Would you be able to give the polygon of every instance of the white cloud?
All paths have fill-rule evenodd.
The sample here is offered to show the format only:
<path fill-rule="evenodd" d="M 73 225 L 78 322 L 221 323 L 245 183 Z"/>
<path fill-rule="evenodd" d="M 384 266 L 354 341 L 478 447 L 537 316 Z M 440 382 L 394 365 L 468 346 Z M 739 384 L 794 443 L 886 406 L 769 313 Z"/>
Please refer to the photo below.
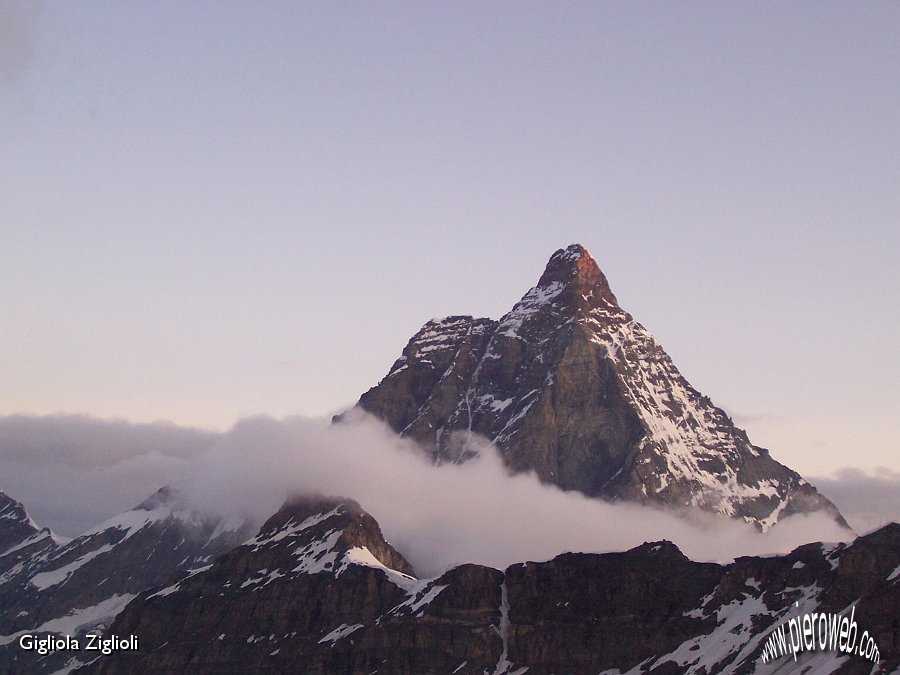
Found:
<path fill-rule="evenodd" d="M 456 563 L 473 562 L 501 568 L 518 561 L 547 559 L 566 551 L 618 551 L 660 538 L 672 540 L 690 557 L 700 560 L 728 560 L 741 554 L 785 552 L 807 541 L 847 539 L 847 534 L 825 516 L 799 516 L 787 520 L 764 536 L 749 525 L 698 513 L 688 520 L 660 510 L 629 504 L 611 504 L 542 484 L 532 474 L 508 475 L 495 448 L 475 437 L 467 440 L 480 451 L 479 459 L 460 465 L 434 466 L 424 454 L 373 419 L 357 417 L 350 423 L 331 428 L 319 421 L 297 419 L 281 421 L 265 418 L 245 419 L 194 464 L 190 491 L 205 509 L 215 511 L 238 509 L 262 518 L 274 511 L 285 494 L 308 491 L 353 497 L 378 520 L 386 537 L 407 557 L 420 574 L 435 574 Z"/>
<path fill-rule="evenodd" d="M 289 495 L 310 492 L 354 498 L 378 520 L 386 536 L 421 574 L 435 574 L 456 563 L 472 562 L 501 567 L 520 561 L 548 559 L 564 551 L 615 552 L 652 540 L 672 539 L 688 556 L 698 560 L 728 560 L 738 555 L 785 552 L 807 541 L 844 539 L 847 535 L 825 516 L 799 516 L 788 519 L 764 536 L 748 525 L 695 513 L 689 520 L 661 510 L 630 504 L 611 504 L 541 484 L 532 474 L 508 475 L 495 448 L 474 437 L 464 440 L 480 452 L 479 458 L 462 465 L 434 466 L 424 453 L 373 418 L 356 416 L 348 423 L 334 426 L 324 420 L 248 418 L 224 435 L 162 425 L 132 425 L 81 418 L 30 418 L 25 426 L 20 418 L 0 418 L 0 469 L 5 480 L 15 479 L 4 488 L 47 523 L 70 535 L 136 503 L 162 485 L 171 482 L 188 492 L 197 507 L 210 513 L 241 513 L 260 522 L 273 513 Z M 14 438 L 28 442 L 28 452 L 8 446 Z M 75 435 L 71 443 L 64 442 L 68 432 Z"/>

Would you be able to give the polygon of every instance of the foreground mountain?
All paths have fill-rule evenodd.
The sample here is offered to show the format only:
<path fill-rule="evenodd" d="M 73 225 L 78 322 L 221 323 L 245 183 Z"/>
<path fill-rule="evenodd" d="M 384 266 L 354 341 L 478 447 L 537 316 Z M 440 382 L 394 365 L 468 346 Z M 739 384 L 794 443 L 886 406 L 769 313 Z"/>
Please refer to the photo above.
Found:
<path fill-rule="evenodd" d="M 122 613 L 111 629 L 112 635 L 140 634 L 141 653 L 98 660 L 92 672 L 370 672 L 385 667 L 385 657 L 400 671 L 415 673 L 433 672 L 436 667 L 448 673 L 466 659 L 480 662 L 500 658 L 500 645 L 492 628 L 500 620 L 499 572 L 477 568 L 472 573 L 462 567 L 437 580 L 417 581 L 408 562 L 384 540 L 375 520 L 351 500 L 313 499 L 290 503 L 263 525 L 257 537 L 220 558 L 213 566 L 163 589 L 143 595 Z M 421 622 L 412 633 L 405 629 L 412 617 L 432 616 L 431 605 L 445 594 L 456 602 L 449 614 Z M 474 584 L 447 593 L 453 579 L 470 579 Z"/>
<path fill-rule="evenodd" d="M 8 498 L 3 512 L 15 515 L 0 521 L 0 538 L 18 537 L 19 543 L 0 555 L 0 667 L 2 673 L 52 672 L 77 655 L 72 653 L 43 655 L 19 649 L 18 639 L 25 634 L 67 635 L 79 639 L 89 632 L 104 628 L 140 591 L 164 583 L 177 570 L 192 569 L 207 563 L 214 555 L 234 547 L 249 535 L 243 523 L 203 518 L 189 509 L 177 492 L 165 487 L 133 509 L 64 544 L 53 538 L 47 530 L 36 530 L 21 505 Z"/>
<path fill-rule="evenodd" d="M 360 397 L 358 406 L 387 422 L 397 432 L 420 442 L 440 461 L 465 461 L 457 432 L 476 432 L 500 447 L 506 464 L 514 471 L 534 471 L 542 481 L 594 497 L 661 504 L 671 507 L 694 507 L 752 522 L 765 531 L 785 515 L 822 511 L 846 527 L 838 509 L 795 472 L 771 458 L 767 450 L 753 445 L 730 418 L 684 379 L 652 335 L 620 307 L 597 263 L 582 246 L 574 245 L 554 253 L 538 283 L 499 321 L 461 316 L 429 321 L 410 341 L 383 381 Z"/>
<path fill-rule="evenodd" d="M 121 673 L 497 673 L 742 673 L 813 668 L 816 673 L 892 672 L 900 660 L 900 526 L 893 524 L 847 545 L 807 544 L 784 556 L 742 558 L 729 565 L 691 562 L 670 542 L 649 543 L 623 553 L 561 555 L 549 561 L 519 563 L 502 571 L 476 565 L 461 565 L 434 579 L 416 580 L 408 563 L 383 538 L 376 522 L 352 500 L 315 498 L 288 504 L 267 522 L 254 539 L 219 558 L 207 568 L 140 595 L 119 616 L 108 632 L 119 637 L 140 636 L 140 650 L 102 656 L 79 672 L 111 675 Z M 880 649 L 878 667 L 862 657 L 827 651 L 777 658 L 767 665 L 761 661 L 766 640 L 779 623 L 810 611 L 851 613 L 860 633 L 867 631 Z"/>

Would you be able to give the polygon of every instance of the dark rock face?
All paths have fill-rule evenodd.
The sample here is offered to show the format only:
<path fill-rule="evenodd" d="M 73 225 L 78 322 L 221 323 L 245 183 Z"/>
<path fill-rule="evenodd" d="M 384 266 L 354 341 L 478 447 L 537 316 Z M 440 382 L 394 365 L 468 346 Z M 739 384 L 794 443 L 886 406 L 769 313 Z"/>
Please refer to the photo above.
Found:
<path fill-rule="evenodd" d="M 714 589 L 722 574 L 720 565 L 693 563 L 669 542 L 656 542 L 626 552 L 601 555 L 567 553 L 545 563 L 529 563 L 508 568 L 505 581 L 510 608 L 509 658 L 514 664 L 529 664 L 529 669 L 538 672 L 594 672 L 644 660 L 673 650 L 689 636 L 709 631 L 715 624 L 707 618 L 684 616 L 685 608 L 693 608 Z"/>
<path fill-rule="evenodd" d="M 204 564 L 214 555 L 234 547 L 251 534 L 238 523 L 229 524 L 203 518 L 187 509 L 180 495 L 164 487 L 134 509 L 61 546 L 54 544 L 23 558 L 0 577 L 0 634 L 10 639 L 0 638 L 0 672 L 53 672 L 75 654 L 40 655 L 18 649 L 18 638 L 21 634 L 50 632 L 80 637 L 89 632 L 104 628 L 133 597 L 149 587 L 163 584 L 177 570 L 187 570 Z"/>
<path fill-rule="evenodd" d="M 459 410 L 460 402 L 465 400 L 468 385 L 481 361 L 497 323 L 488 319 L 475 319 L 457 316 L 427 323 L 408 344 L 401 357 L 395 363 L 385 381 L 390 380 L 395 386 L 374 388 L 362 396 L 360 406 L 389 421 L 393 428 L 429 447 L 443 459 L 459 460 L 451 449 L 448 421 L 453 419 L 452 429 L 463 428 Z"/>
<path fill-rule="evenodd" d="M 620 307 L 599 267 L 584 248 L 578 245 L 554 253 L 538 283 L 499 321 L 460 316 L 429 322 L 412 338 L 385 378 L 361 397 L 357 406 L 386 421 L 394 430 L 421 443 L 439 461 L 465 461 L 453 432 L 472 431 L 487 437 L 501 449 L 506 464 L 514 471 L 533 470 L 542 480 L 595 497 L 698 508 L 752 522 L 764 530 L 788 514 L 823 511 L 846 526 L 837 509 L 795 472 L 772 459 L 766 449 L 755 447 L 725 413 L 689 385 L 651 334 Z"/>
<path fill-rule="evenodd" d="M 846 545 L 806 544 L 786 556 L 741 558 L 729 565 L 691 562 L 670 541 L 648 543 L 624 553 L 561 555 L 549 561 L 520 563 L 502 571 L 466 564 L 429 580 L 416 580 L 401 555 L 385 542 L 374 520 L 349 499 L 312 499 L 287 505 L 263 527 L 257 537 L 221 557 L 208 568 L 141 595 L 123 611 L 109 633 L 140 636 L 140 651 L 106 655 L 77 672 L 94 673 L 337 673 L 599 673 L 767 673 L 794 663 L 789 654 L 764 667 L 760 660 L 766 639 L 778 624 L 810 611 L 854 613 L 859 629 L 874 636 L 882 657 L 874 672 L 889 673 L 900 664 L 897 608 L 900 604 L 900 525 L 891 525 Z M 872 664 L 860 657 L 829 652 L 800 655 L 796 672 L 872 672 Z"/>

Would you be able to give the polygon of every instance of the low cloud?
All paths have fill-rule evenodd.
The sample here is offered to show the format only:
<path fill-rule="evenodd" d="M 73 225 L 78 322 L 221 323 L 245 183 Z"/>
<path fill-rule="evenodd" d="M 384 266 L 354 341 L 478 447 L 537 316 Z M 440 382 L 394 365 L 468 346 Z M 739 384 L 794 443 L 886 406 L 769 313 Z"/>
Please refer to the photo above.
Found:
<path fill-rule="evenodd" d="M 661 510 L 630 504 L 610 504 L 540 483 L 531 473 L 509 476 L 495 447 L 473 436 L 462 440 L 480 454 L 467 464 L 434 466 L 422 451 L 370 417 L 359 415 L 342 425 L 329 425 L 326 420 L 253 418 L 243 420 L 227 433 L 219 434 L 164 425 L 133 425 L 82 418 L 0 418 L 0 470 L 7 484 L 3 487 L 37 518 L 70 536 L 130 507 L 166 483 L 184 489 L 198 509 L 215 514 L 239 514 L 261 523 L 291 495 L 309 492 L 354 498 L 379 521 L 387 539 L 424 575 L 437 574 L 456 563 L 473 562 L 500 568 L 524 560 L 544 560 L 566 551 L 602 552 L 623 550 L 652 540 L 671 539 L 692 559 L 727 561 L 738 555 L 784 552 L 809 541 L 846 539 L 848 535 L 825 516 L 798 516 L 786 519 L 765 536 L 746 524 L 697 513 L 686 519 Z"/>
<path fill-rule="evenodd" d="M 387 539 L 407 557 L 420 574 L 434 575 L 455 564 L 473 562 L 501 568 L 519 561 L 548 559 L 564 551 L 602 552 L 623 550 L 651 540 L 671 539 L 690 557 L 699 560 L 729 560 L 741 554 L 785 552 L 804 542 L 845 540 L 848 534 L 824 515 L 798 516 L 786 520 L 764 536 L 749 525 L 698 513 L 689 520 L 658 509 L 628 504 L 611 504 L 542 484 L 531 474 L 508 475 L 494 446 L 474 437 L 465 440 L 480 456 L 466 464 L 436 466 L 411 443 L 398 438 L 383 423 L 357 415 L 350 423 L 331 427 L 319 421 L 258 418 L 241 421 L 212 451 L 199 459 L 187 483 L 199 506 L 210 511 L 237 509 L 258 519 L 275 511 L 286 494 L 309 492 L 353 497 L 378 520 Z"/>
<path fill-rule="evenodd" d="M 179 479 L 189 467 L 188 460 L 209 451 L 220 436 L 215 433 L 163 423 L 149 424 L 134 424 L 121 420 L 103 420 L 79 415 L 36 416 L 14 415 L 0 418 L 0 488 L 23 503 L 37 523 L 50 526 L 61 535 L 74 536 L 105 519 L 130 508 L 160 487 Z"/>
<path fill-rule="evenodd" d="M 0 418 L 0 455 L 4 460 L 25 461 L 35 464 L 61 463 L 73 468 L 90 469 L 105 466 L 131 458 L 157 453 L 173 457 L 186 458 L 210 449 L 219 436 L 217 432 L 177 426 L 168 422 L 136 424 L 123 420 L 103 420 L 84 415 L 62 415 L 44 416 L 13 415 Z"/>
<path fill-rule="evenodd" d="M 775 422 L 779 420 L 781 416 L 768 412 L 745 413 L 736 410 L 731 405 L 723 405 L 720 401 L 719 405 L 726 413 L 738 426 L 743 427 L 765 423 Z"/>
<path fill-rule="evenodd" d="M 890 522 L 900 522 L 900 473 L 889 468 L 881 467 L 870 473 L 851 467 L 845 467 L 826 477 L 812 477 L 807 479 L 813 484 L 839 508 L 851 526 L 859 533 L 867 533 Z"/>

